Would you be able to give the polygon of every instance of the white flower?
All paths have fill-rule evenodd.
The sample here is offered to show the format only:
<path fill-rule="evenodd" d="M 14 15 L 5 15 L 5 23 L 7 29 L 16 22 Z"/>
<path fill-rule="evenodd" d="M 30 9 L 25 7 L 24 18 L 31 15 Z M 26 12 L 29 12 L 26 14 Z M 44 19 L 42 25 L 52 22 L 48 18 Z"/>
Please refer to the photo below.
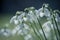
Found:
<path fill-rule="evenodd" d="M 21 29 L 20 25 L 19 25 L 14 28 L 14 29 L 18 31 L 20 29 Z"/>
<path fill-rule="evenodd" d="M 18 20 L 14 20 L 14 24 L 16 25 L 20 22 Z"/>
<path fill-rule="evenodd" d="M 28 33 L 30 29 L 28 25 L 24 24 L 22 24 L 21 26 L 20 24 L 20 29 L 19 29 L 17 34 L 20 35 L 18 34 L 23 35 Z M 24 27 L 23 28 L 23 26 L 24 26 Z"/>
<path fill-rule="evenodd" d="M 38 12 L 38 10 L 35 10 L 35 13 L 37 17 L 39 17 Z"/>
<path fill-rule="evenodd" d="M 22 29 L 22 26 L 21 25 L 17 25 L 12 31 L 12 35 L 15 35 L 18 31 Z"/>
<path fill-rule="evenodd" d="M 51 23 L 51 21 L 47 21 L 49 22 L 44 23 L 42 26 L 44 30 L 44 31 L 49 32 L 53 26 Z"/>
<path fill-rule="evenodd" d="M 18 30 L 13 29 L 11 33 L 13 34 L 11 35 L 15 35 L 17 31 Z"/>
<path fill-rule="evenodd" d="M 9 37 L 7 36 L 11 36 L 11 30 L 10 29 L 6 29 L 6 32 L 3 33 L 3 35 Z"/>
<path fill-rule="evenodd" d="M 26 24 L 24 24 L 24 28 L 29 30 L 30 29 L 28 25 Z"/>
<path fill-rule="evenodd" d="M 1 29 L 1 33 L 2 35 L 7 37 L 11 35 L 11 30 L 9 29 Z"/>
<path fill-rule="evenodd" d="M 27 21 L 26 20 L 22 18 L 25 16 L 25 12 L 23 13 L 16 18 L 18 19 L 21 24 L 23 20 Z"/>
<path fill-rule="evenodd" d="M 43 6 L 48 7 L 50 5 L 48 4 L 43 4 Z"/>
<path fill-rule="evenodd" d="M 15 18 L 17 18 L 17 16 L 13 16 L 10 21 L 10 23 L 14 23 L 16 26 L 19 22 L 19 20 Z"/>
<path fill-rule="evenodd" d="M 47 38 L 51 37 L 51 34 L 54 34 L 50 32 L 52 31 L 51 30 L 53 31 L 53 24 L 52 26 L 51 21 L 46 21 L 48 22 L 45 22 L 42 26 L 44 32 Z M 44 36 L 42 30 L 40 29 L 39 31 L 42 36 Z"/>
<path fill-rule="evenodd" d="M 37 17 L 34 13 L 30 14 L 32 13 L 28 13 L 27 16 L 29 21 L 32 22 L 34 21 L 37 22 Z"/>
<path fill-rule="evenodd" d="M 45 17 L 50 17 L 50 11 L 46 8 L 42 9 L 44 8 L 40 8 L 38 11 L 39 14 L 37 14 L 41 16 L 39 17 L 47 16 Z M 44 12 L 43 13 L 43 11 L 44 11 Z"/>
<path fill-rule="evenodd" d="M 58 22 L 60 22 L 60 18 L 58 14 L 56 14 L 55 16 L 56 18 L 54 19 Z"/>
<path fill-rule="evenodd" d="M 43 8 L 40 8 L 38 11 L 38 15 L 41 17 L 45 16 L 44 15 L 43 10 Z"/>
<path fill-rule="evenodd" d="M 11 24 L 14 20 L 14 18 L 15 20 L 17 16 L 13 16 L 10 21 Z"/>
<path fill-rule="evenodd" d="M 1 32 L 4 32 L 4 29 L 1 29 Z"/>
<path fill-rule="evenodd" d="M 34 12 L 30 10 L 29 13 L 33 14 L 32 13 Z"/>
<path fill-rule="evenodd" d="M 17 33 L 17 35 L 23 35 L 22 30 L 19 30 Z"/>
<path fill-rule="evenodd" d="M 42 12 L 40 12 L 40 17 L 43 17 L 44 15 L 44 13 Z"/>
<path fill-rule="evenodd" d="M 29 34 L 25 36 L 24 39 L 27 40 L 31 40 L 32 38 L 31 34 Z"/>
<path fill-rule="evenodd" d="M 46 17 L 50 17 L 50 11 L 46 8 L 45 7 L 44 12 Z"/>
<path fill-rule="evenodd" d="M 27 21 L 27 18 L 25 17 L 22 18 L 24 19 L 22 20 Z"/>
<path fill-rule="evenodd" d="M 21 11 L 17 11 L 16 14 L 21 14 L 23 12 Z"/>
<path fill-rule="evenodd" d="M 46 37 L 50 37 L 51 30 L 51 28 L 53 32 L 53 24 L 52 26 L 51 21 L 47 21 L 49 22 L 44 23 L 42 26 L 45 33 Z"/>
<path fill-rule="evenodd" d="M 21 29 L 19 30 L 18 30 L 17 34 L 20 35 L 27 35 L 29 31 L 25 29 Z"/>

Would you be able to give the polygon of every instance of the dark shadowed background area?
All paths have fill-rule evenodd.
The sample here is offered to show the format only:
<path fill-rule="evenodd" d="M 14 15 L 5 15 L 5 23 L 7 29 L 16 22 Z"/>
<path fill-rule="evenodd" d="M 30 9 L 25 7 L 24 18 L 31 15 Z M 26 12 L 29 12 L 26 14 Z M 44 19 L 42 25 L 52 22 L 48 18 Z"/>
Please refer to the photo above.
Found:
<path fill-rule="evenodd" d="M 24 8 L 33 6 L 34 7 L 37 9 L 39 9 L 42 5 L 43 3 L 47 3 L 51 5 L 49 6 L 53 9 L 57 9 L 60 10 L 60 0 L 0 0 L 0 26 L 1 26 L 9 22 L 12 16 L 16 14 L 14 13 L 19 10 L 20 12 L 22 10 L 23 12 Z"/>

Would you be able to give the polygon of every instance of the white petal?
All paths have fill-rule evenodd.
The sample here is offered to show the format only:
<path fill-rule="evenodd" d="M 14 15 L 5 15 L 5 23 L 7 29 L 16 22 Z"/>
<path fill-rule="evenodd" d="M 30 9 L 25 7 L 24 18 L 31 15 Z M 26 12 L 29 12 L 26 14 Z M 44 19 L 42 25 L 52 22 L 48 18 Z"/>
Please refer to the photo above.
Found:
<path fill-rule="evenodd" d="M 26 17 L 22 18 L 25 20 L 23 21 L 27 21 L 27 18 Z"/>
<path fill-rule="evenodd" d="M 14 24 L 18 25 L 17 24 L 20 22 L 18 20 L 14 20 Z"/>
<path fill-rule="evenodd" d="M 43 17 L 44 15 L 44 13 L 42 12 L 40 12 L 40 17 Z"/>

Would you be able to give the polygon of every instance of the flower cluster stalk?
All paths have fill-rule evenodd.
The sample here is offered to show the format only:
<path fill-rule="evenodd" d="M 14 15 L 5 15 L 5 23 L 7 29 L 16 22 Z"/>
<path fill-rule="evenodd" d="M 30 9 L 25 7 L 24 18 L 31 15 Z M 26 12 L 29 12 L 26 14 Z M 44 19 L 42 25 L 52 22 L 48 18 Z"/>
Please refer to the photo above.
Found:
<path fill-rule="evenodd" d="M 45 40 L 47 40 L 46 36 L 43 29 L 39 19 L 37 18 L 39 24 L 42 30 L 43 34 L 45 38 Z M 40 16 L 39 17 L 40 19 Z"/>
<path fill-rule="evenodd" d="M 51 8 L 50 8 L 51 16 L 52 16 L 51 20 L 53 25 L 54 33 L 55 32 L 56 38 L 58 40 L 58 38 L 54 23 L 55 22 L 55 19 L 53 14 L 54 14 Z M 55 24 L 56 24 L 56 23 Z"/>

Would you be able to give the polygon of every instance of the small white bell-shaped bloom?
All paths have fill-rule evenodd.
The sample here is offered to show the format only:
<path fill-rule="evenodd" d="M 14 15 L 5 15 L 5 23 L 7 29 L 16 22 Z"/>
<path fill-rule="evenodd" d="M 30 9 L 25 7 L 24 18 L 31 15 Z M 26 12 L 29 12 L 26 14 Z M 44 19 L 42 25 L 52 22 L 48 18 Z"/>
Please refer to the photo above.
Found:
<path fill-rule="evenodd" d="M 39 17 L 47 16 L 45 17 L 50 17 L 50 11 L 46 8 L 42 9 L 44 8 L 40 8 L 38 11 L 39 14 L 37 14 L 41 16 Z"/>
<path fill-rule="evenodd" d="M 51 22 L 52 21 L 47 21 L 49 22 L 44 23 L 42 26 L 45 33 L 46 37 L 49 37 L 51 32 L 51 28 L 53 32 L 53 26 Z"/>
<path fill-rule="evenodd" d="M 31 34 L 27 34 L 24 38 L 26 40 L 32 40 L 32 38 Z"/>
<path fill-rule="evenodd" d="M 10 23 L 13 23 L 17 25 L 19 22 L 19 20 L 15 18 L 17 18 L 16 14 L 15 16 L 12 17 L 10 21 Z"/>

